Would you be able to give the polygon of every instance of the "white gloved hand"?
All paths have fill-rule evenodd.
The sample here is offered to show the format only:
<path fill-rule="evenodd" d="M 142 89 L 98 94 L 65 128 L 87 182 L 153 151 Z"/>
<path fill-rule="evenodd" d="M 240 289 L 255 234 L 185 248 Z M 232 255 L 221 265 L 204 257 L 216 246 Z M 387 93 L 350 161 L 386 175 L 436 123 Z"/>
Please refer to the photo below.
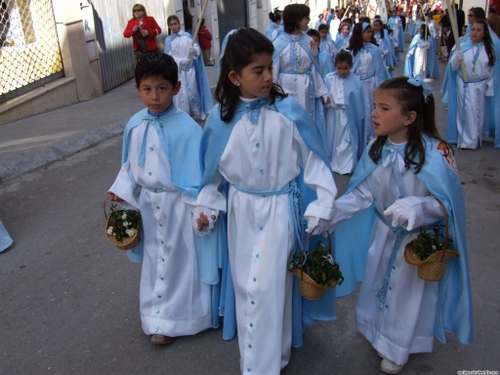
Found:
<path fill-rule="evenodd" d="M 307 233 L 312 233 L 312 235 L 316 235 L 323 234 L 326 238 L 328 235 L 329 221 L 315 217 L 306 217 L 308 224 L 308 226 L 306 230 Z"/>
<path fill-rule="evenodd" d="M 430 44 L 427 42 L 425 42 L 424 41 L 423 46 L 425 49 L 429 49 L 430 48 Z"/>
<path fill-rule="evenodd" d="M 193 213 L 192 219 L 192 223 L 193 227 L 198 235 L 202 236 L 206 234 L 210 234 L 212 229 L 213 229 L 216 221 L 218 217 L 219 211 L 217 210 L 213 210 L 209 208 L 201 206 L 197 206 Z M 200 231 L 199 229 L 197 220 L 199 219 L 201 214 L 203 214 L 207 217 L 208 221 L 208 225 L 204 226 Z"/>
<path fill-rule="evenodd" d="M 189 50 L 189 54 L 192 56 L 196 56 L 198 53 L 198 49 L 195 47 L 190 47 Z"/>
<path fill-rule="evenodd" d="M 191 62 L 191 59 L 187 59 L 187 58 L 185 59 L 181 59 L 179 62 L 179 66 L 180 64 L 181 69 L 185 69 L 190 66 Z"/>
<path fill-rule="evenodd" d="M 413 49 L 407 52 L 407 56 L 412 56 L 414 54 L 415 50 L 416 49 Z"/>
<path fill-rule="evenodd" d="M 463 51 L 458 51 L 453 55 L 452 59 L 458 61 L 462 61 L 464 57 L 463 55 Z"/>
<path fill-rule="evenodd" d="M 384 51 L 383 54 L 383 56 L 388 56 L 389 52 L 388 51 Z"/>
<path fill-rule="evenodd" d="M 395 227 L 403 226 L 406 230 L 410 230 L 414 229 L 414 225 L 416 220 L 415 213 L 413 210 L 404 199 L 398 199 L 389 207 L 383 212 L 386 217 L 391 221 L 391 226 Z M 407 223 L 406 227 L 405 227 L 404 223 Z"/>

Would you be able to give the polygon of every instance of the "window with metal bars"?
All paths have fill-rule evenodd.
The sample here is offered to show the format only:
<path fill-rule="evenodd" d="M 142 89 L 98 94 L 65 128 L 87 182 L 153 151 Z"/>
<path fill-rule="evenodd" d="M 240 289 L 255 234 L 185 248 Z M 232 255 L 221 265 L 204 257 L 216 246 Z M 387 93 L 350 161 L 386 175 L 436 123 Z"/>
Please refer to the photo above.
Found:
<path fill-rule="evenodd" d="M 4 102 L 51 81 L 63 76 L 63 67 L 52 4 L 51 0 L 0 0 L 0 103 Z"/>

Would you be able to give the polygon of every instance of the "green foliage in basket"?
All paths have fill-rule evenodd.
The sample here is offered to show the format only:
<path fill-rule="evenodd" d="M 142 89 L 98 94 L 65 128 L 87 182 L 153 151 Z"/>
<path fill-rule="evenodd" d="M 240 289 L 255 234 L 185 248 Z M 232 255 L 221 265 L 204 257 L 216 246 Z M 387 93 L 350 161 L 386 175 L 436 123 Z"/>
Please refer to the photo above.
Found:
<path fill-rule="evenodd" d="M 116 238 L 116 240 L 121 242 L 125 238 L 132 237 L 136 234 L 140 227 L 141 217 L 139 212 L 134 210 L 117 210 L 115 204 L 111 204 L 110 207 L 111 212 L 109 216 L 108 226 L 107 230 L 107 234 Z"/>
<path fill-rule="evenodd" d="M 312 251 L 304 252 L 304 257 L 303 272 L 307 273 L 316 283 L 329 288 L 334 282 L 338 282 L 338 285 L 341 285 L 344 279 L 340 270 L 339 264 L 334 261 L 328 249 L 319 240 Z M 289 265 L 290 270 L 294 268 L 299 269 L 301 268 L 301 253 L 297 253 L 293 255 Z"/>
<path fill-rule="evenodd" d="M 437 228 L 433 228 L 433 233 L 425 232 L 420 233 L 418 236 L 407 244 L 407 247 L 412 248 L 414 251 L 416 256 L 421 260 L 425 260 L 434 253 L 438 251 L 443 250 L 444 240 L 444 236 L 440 232 L 440 227 L 435 227 Z M 454 241 L 450 238 L 448 238 L 448 246 Z"/>

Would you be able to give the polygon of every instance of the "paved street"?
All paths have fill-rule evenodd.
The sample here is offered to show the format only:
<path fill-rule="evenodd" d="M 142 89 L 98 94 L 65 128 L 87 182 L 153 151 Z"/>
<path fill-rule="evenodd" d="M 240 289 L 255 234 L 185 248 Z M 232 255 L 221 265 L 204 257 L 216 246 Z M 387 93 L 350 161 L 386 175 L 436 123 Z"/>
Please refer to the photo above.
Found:
<path fill-rule="evenodd" d="M 109 243 L 104 236 L 103 200 L 120 167 L 121 135 L 103 138 L 87 149 L 30 172 L 0 183 L 0 217 L 14 240 L 14 246 L 0 254 L 0 375 L 33 374 L 113 374 L 226 375 L 239 373 L 237 340 L 223 341 L 220 330 L 209 330 L 192 337 L 182 337 L 167 347 L 154 347 L 141 331 L 138 304 L 140 266 L 129 262 L 125 254 Z M 461 370 L 481 370 L 500 371 L 500 294 L 498 290 L 500 227 L 500 149 L 492 149 L 492 139 L 487 139 L 481 149 L 455 153 L 466 200 L 470 267 L 472 279 L 476 344 L 468 346 L 462 345 L 450 334 L 446 345 L 436 340 L 433 353 L 412 355 L 402 374 L 455 374 Z M 334 321 L 317 323 L 305 329 L 303 348 L 293 350 L 290 364 L 282 373 L 286 375 L 304 375 L 379 374 L 380 357 L 355 329 L 355 295 L 337 301 L 338 318 Z M 125 118 L 119 97 L 114 97 L 113 91 L 106 94 L 106 109 L 109 119 L 99 127 L 114 122 L 112 114 L 116 112 L 116 121 Z M 439 92 L 442 79 L 430 82 L 437 100 L 437 117 L 440 130 L 443 135 L 447 113 Z M 73 107 L 72 118 L 84 118 L 82 110 L 92 110 L 92 101 Z M 346 188 L 347 178 L 337 178 L 340 191 Z M 130 83 L 116 90 L 122 94 L 127 88 L 135 91 Z M 402 73 L 404 58 L 402 53 L 397 72 Z M 78 125 L 68 120 L 67 129 Z M 15 127 L 4 124 L 10 132 L 15 132 Z M 444 76 L 445 63 L 440 62 L 441 71 Z M 138 96 L 136 106 L 142 108 Z M 0 126 L 0 145 L 3 130 Z M 40 129 L 39 138 L 45 133 Z"/>

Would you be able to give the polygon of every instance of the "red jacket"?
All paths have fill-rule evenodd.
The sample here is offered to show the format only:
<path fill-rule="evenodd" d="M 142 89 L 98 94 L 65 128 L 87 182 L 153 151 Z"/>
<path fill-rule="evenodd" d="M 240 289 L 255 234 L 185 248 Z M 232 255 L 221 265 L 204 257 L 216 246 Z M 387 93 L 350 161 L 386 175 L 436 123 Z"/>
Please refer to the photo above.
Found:
<path fill-rule="evenodd" d="M 161 33 L 161 29 L 153 17 L 144 17 L 143 21 L 142 28 L 149 31 L 149 35 L 145 38 L 148 51 L 156 51 L 157 47 L 156 42 L 156 36 Z M 135 33 L 132 32 L 133 27 L 139 25 L 139 21 L 136 19 L 129 20 L 126 28 L 123 34 L 126 38 L 133 37 L 133 48 L 135 52 L 138 48 L 137 43 L 137 35 L 141 32 L 137 29 Z"/>
<path fill-rule="evenodd" d="M 198 41 L 201 49 L 204 50 L 210 49 L 212 46 L 211 39 L 212 41 L 212 36 L 208 29 L 207 29 L 204 25 L 199 28 L 198 35 Z"/>

